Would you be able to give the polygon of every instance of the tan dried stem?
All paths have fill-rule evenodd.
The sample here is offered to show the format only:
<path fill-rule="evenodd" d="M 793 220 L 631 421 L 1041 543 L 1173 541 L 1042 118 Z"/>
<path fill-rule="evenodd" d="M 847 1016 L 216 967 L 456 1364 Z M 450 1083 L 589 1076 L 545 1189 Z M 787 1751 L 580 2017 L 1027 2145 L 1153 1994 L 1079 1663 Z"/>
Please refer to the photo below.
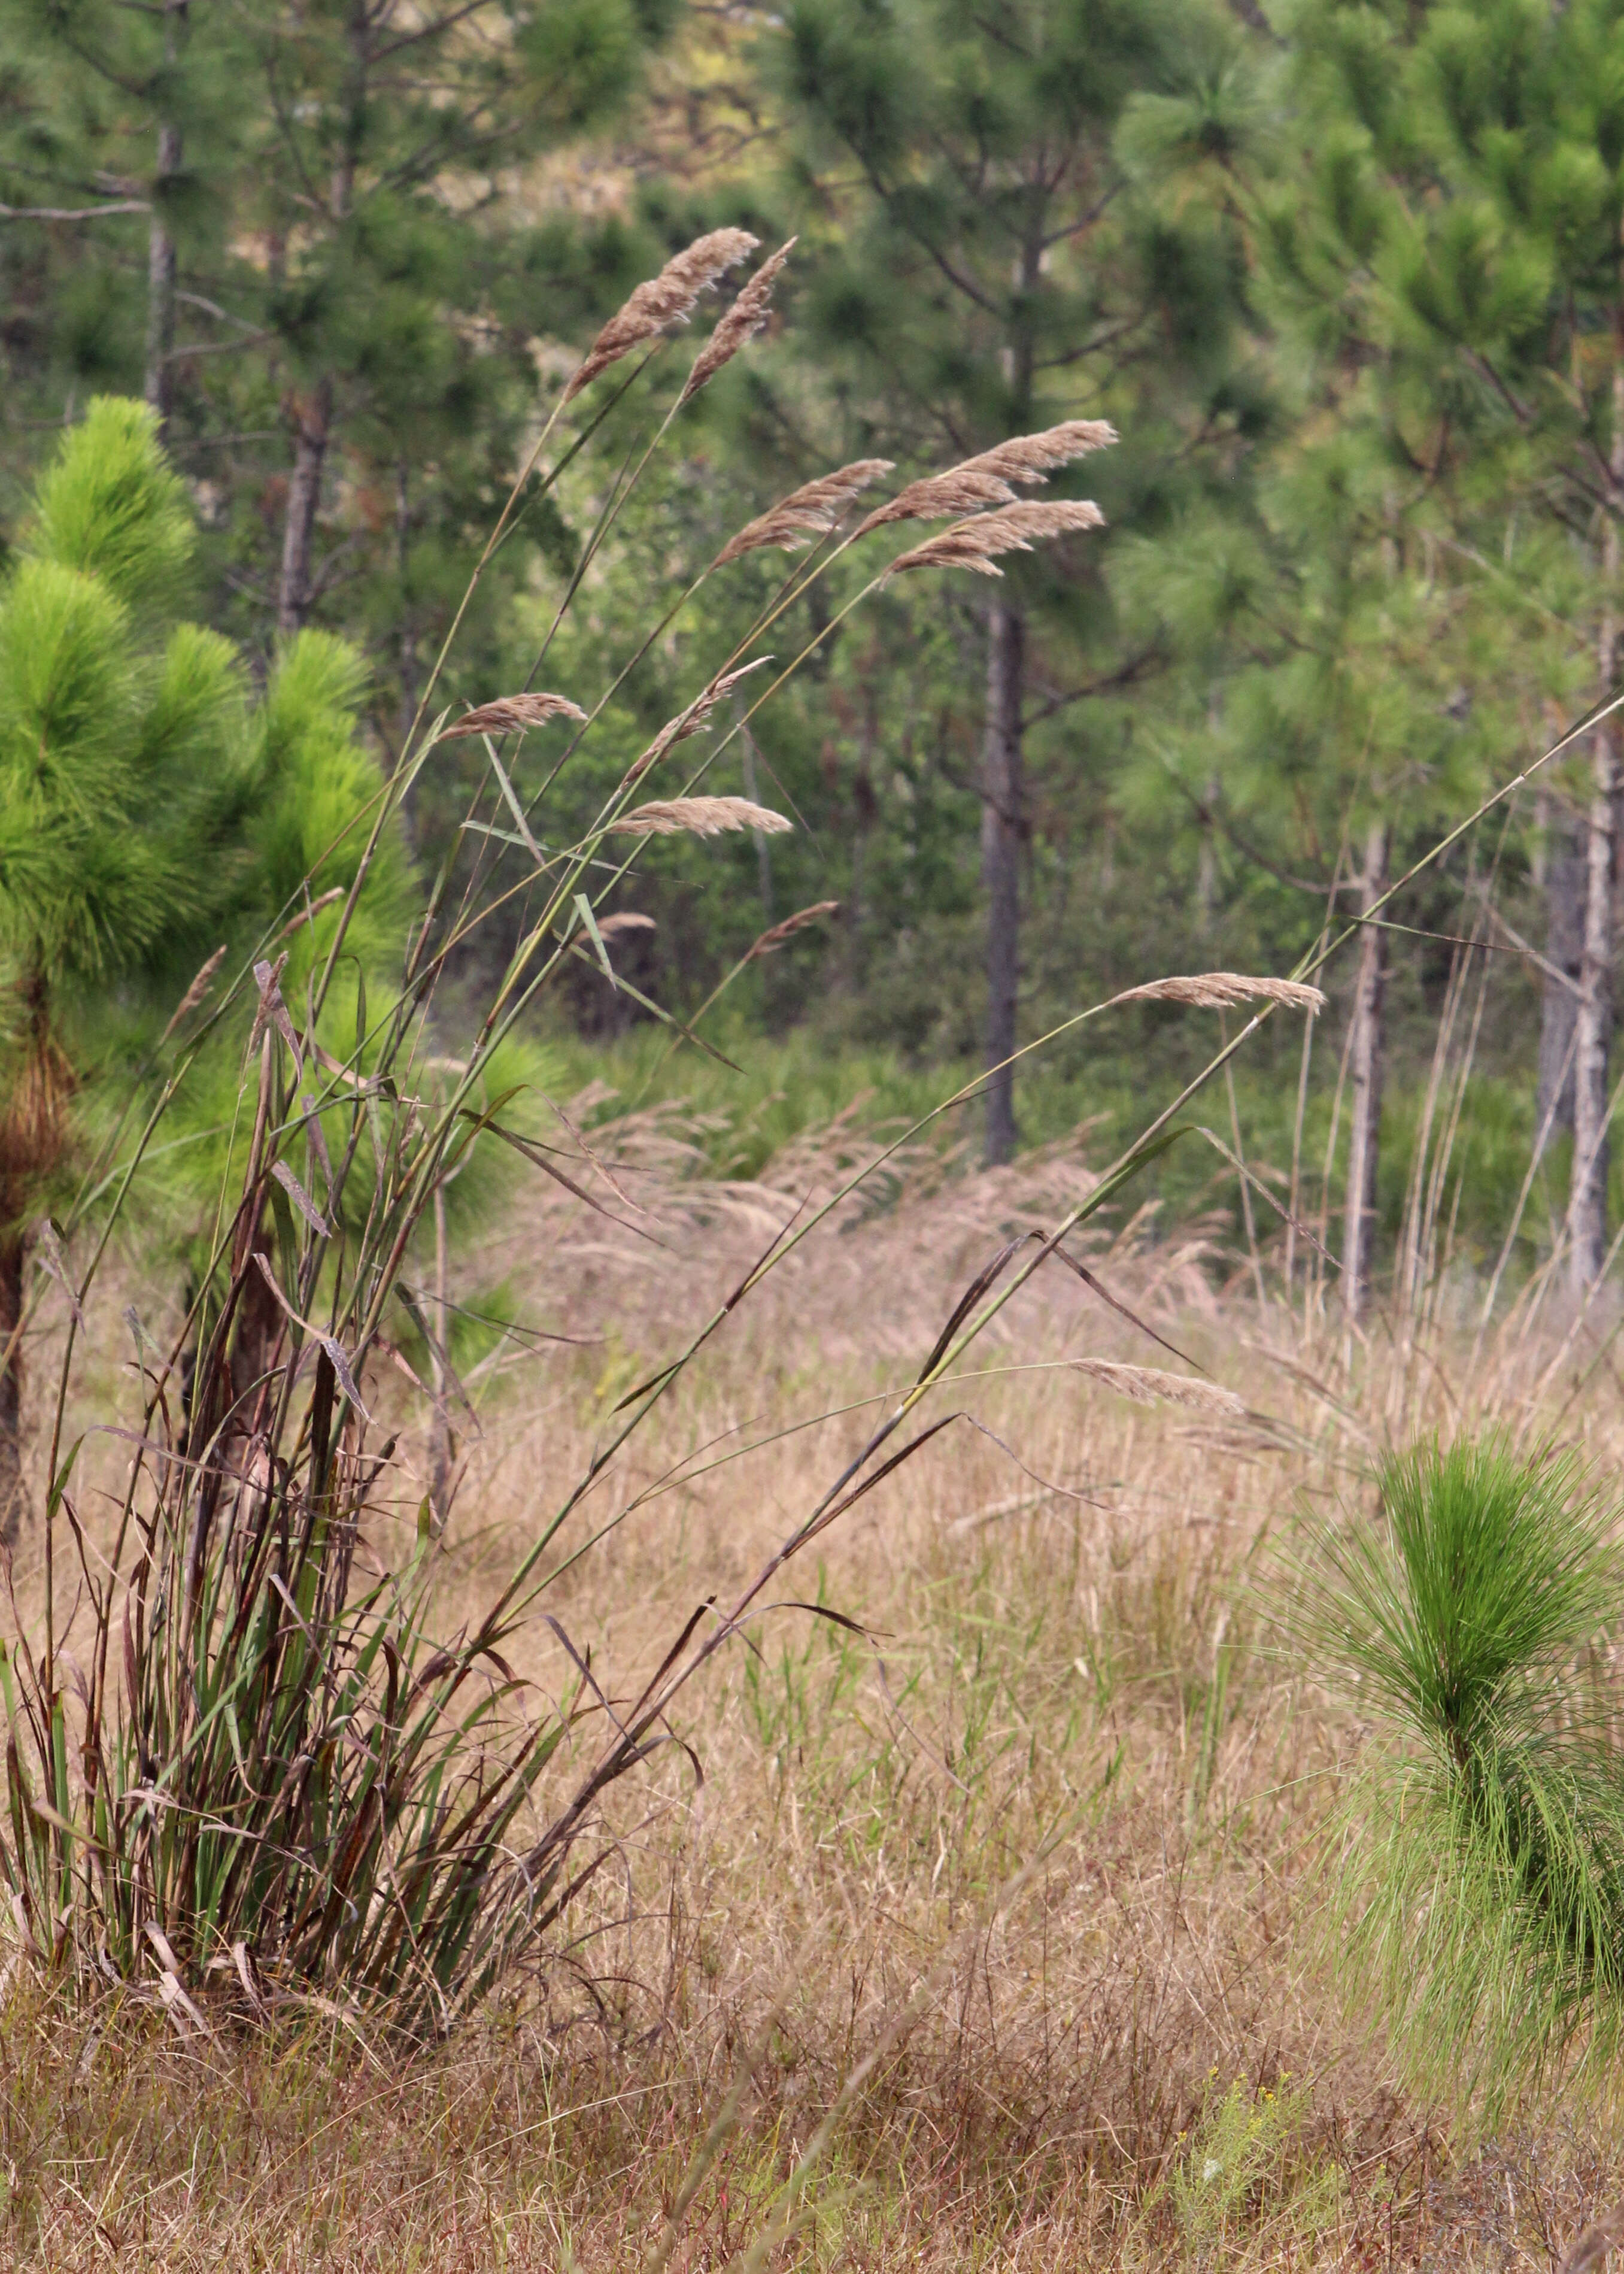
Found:
<path fill-rule="evenodd" d="M 701 292 L 755 251 L 760 240 L 746 230 L 729 228 L 708 233 L 672 258 L 658 275 L 639 284 L 618 312 L 600 331 L 587 356 L 566 386 L 562 400 L 567 404 L 606 368 L 673 327 L 688 321 Z"/>
<path fill-rule="evenodd" d="M 786 817 L 742 797 L 683 797 L 647 802 L 608 825 L 613 832 L 639 836 L 687 834 L 708 837 L 751 828 L 770 834 L 787 832 L 793 825 Z"/>
<path fill-rule="evenodd" d="M 981 575 L 1002 576 L 996 559 L 1014 551 L 1030 552 L 1036 542 L 1104 526 L 1104 516 L 1091 501 L 1013 504 L 958 523 L 891 562 L 886 576 L 924 568 L 964 568 Z"/>
<path fill-rule="evenodd" d="M 813 538 L 828 535 L 863 489 L 892 470 L 892 461 L 868 459 L 855 462 L 802 486 L 739 531 L 718 553 L 712 568 L 719 568 L 754 551 L 772 547 L 791 552 L 801 548 Z"/>
<path fill-rule="evenodd" d="M 763 328 L 769 316 L 773 289 L 797 240 L 793 237 L 764 261 L 745 284 L 732 305 L 719 319 L 708 343 L 698 356 L 679 399 L 679 408 L 691 398 Z"/>
<path fill-rule="evenodd" d="M 492 735 L 523 731 L 555 717 L 565 717 L 581 724 L 587 724 L 587 714 L 577 704 L 553 692 L 523 693 L 496 699 L 471 710 L 459 720 L 443 730 L 440 740 L 452 740 L 487 734 Z"/>

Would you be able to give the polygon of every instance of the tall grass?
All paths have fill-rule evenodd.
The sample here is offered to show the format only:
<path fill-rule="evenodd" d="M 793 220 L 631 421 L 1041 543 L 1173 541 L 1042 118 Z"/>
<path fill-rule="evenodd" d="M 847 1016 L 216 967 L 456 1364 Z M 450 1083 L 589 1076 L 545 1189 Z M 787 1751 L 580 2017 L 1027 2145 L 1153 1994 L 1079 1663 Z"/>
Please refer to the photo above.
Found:
<path fill-rule="evenodd" d="M 650 836 L 790 825 L 746 800 L 708 797 L 686 750 L 738 689 L 740 712 L 721 748 L 806 657 L 764 682 L 752 677 L 774 623 L 860 537 L 989 502 L 996 510 L 952 530 L 943 561 L 975 562 L 1098 521 L 1092 506 L 1016 507 L 1014 493 L 1109 436 L 1079 421 L 907 492 L 842 539 L 838 522 L 889 467 L 868 461 L 810 486 L 741 534 L 648 633 L 590 709 L 572 696 L 525 689 L 457 719 L 430 715 L 438 664 L 400 759 L 373 802 L 359 863 L 302 1002 L 284 1000 L 275 928 L 214 1010 L 173 1052 L 145 1112 L 94 1166 L 65 1236 L 91 1250 L 76 1280 L 46 1247 L 72 1306 L 49 1449 L 38 1620 L 24 1615 L 3 1662 L 9 1831 L 0 1857 L 29 1955 L 70 1980 L 147 1980 L 194 2026 L 207 1994 L 247 2012 L 311 1995 L 379 2006 L 410 2029 L 442 2028 L 535 1946 L 610 1853 L 597 1832 L 605 1794 L 673 1737 L 673 1703 L 704 1663 L 761 1615 L 776 1574 L 948 1423 L 899 1433 L 933 1383 L 999 1306 L 1010 1249 L 976 1273 L 913 1385 L 724 1608 L 710 1597 L 677 1620 L 652 1675 L 629 1698 L 612 1698 L 554 1615 L 558 1675 L 546 1693 L 522 1686 L 505 1653 L 560 1570 L 591 1553 L 617 1519 L 586 1505 L 700 1349 L 823 1215 L 773 1242 L 680 1351 L 621 1396 L 582 1473 L 565 1477 L 509 1577 L 455 1634 L 432 1630 L 432 1547 L 446 1517 L 447 1459 L 401 1554 L 390 1554 L 396 1442 L 372 1418 L 376 1374 L 410 1328 L 427 1352 L 441 1446 L 465 1397 L 447 1351 L 444 1261 L 447 1200 L 471 1163 L 504 1147 L 610 1219 L 637 1209 L 563 1116 L 550 1126 L 509 1071 L 522 1021 L 580 958 L 623 986 L 595 908 Z M 64 1438 L 85 1306 L 196 1060 L 200 1038 L 250 1011 L 229 1182 L 220 1194 L 213 1252 L 168 1353 L 141 1351 L 142 1412 L 110 1534 L 81 1504 L 80 1443 Z M 553 737 L 552 779 L 594 732 L 628 674 L 708 576 L 742 553 L 817 539 L 748 635 L 628 765 L 578 842 L 550 844 L 544 803 L 519 795 L 512 750 L 530 731 Z M 345 938 L 413 786 L 447 742 L 479 741 L 487 771 L 463 825 L 468 858 L 437 879 L 388 1000 L 369 1004 Z M 565 388 L 493 532 L 475 583 L 525 493 L 545 487 L 605 421 L 600 410 L 535 471 L 587 383 L 635 351 L 650 357 L 754 240 L 731 230 L 698 241 L 631 299 Z M 530 904 L 525 931 L 455 1058 L 440 1048 L 433 1013 L 446 965 L 511 896 L 483 855 L 500 841 L 526 856 Z M 561 621 L 633 486 L 686 401 L 760 328 L 781 253 L 742 288 L 665 409 L 632 444 L 558 613 Z M 837 607 L 823 637 L 887 576 L 935 562 L 936 539 L 873 573 Z M 279 931 L 302 922 L 297 894 Z"/>

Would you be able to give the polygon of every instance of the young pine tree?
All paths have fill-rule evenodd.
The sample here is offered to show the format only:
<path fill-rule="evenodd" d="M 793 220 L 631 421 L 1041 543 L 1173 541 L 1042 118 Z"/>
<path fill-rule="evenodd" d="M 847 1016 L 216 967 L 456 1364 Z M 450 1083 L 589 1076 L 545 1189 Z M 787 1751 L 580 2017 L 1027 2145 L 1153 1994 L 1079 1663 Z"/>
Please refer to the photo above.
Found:
<path fill-rule="evenodd" d="M 230 643 L 181 617 L 196 536 L 187 493 L 158 448 L 155 413 L 138 402 L 102 397 L 67 434 L 40 482 L 0 596 L 0 1528 L 12 1537 L 20 1519 L 20 1343 L 29 1251 L 41 1217 L 71 1186 L 100 1117 L 95 1077 L 110 1065 L 127 1080 L 198 968 L 219 944 L 251 945 L 308 877 L 316 897 L 354 875 L 355 825 L 377 790 L 377 770 L 353 739 L 364 674 L 354 653 L 324 635 L 308 635 L 287 647 L 260 701 Z M 350 941 L 361 962 L 384 968 L 398 945 L 407 878 L 401 850 L 391 842 Z M 304 926 L 291 950 L 310 961 L 332 909 Z"/>

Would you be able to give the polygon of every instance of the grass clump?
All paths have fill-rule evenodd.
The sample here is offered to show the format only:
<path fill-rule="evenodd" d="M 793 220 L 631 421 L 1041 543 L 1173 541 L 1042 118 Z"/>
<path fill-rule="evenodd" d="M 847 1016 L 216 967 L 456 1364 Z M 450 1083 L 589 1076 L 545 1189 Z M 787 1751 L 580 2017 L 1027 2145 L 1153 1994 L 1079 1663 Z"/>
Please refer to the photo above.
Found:
<path fill-rule="evenodd" d="M 1339 1968 L 1350 1999 L 1381 2017 L 1412 2083 L 1459 2106 L 1476 2099 L 1492 2115 L 1556 2070 L 1598 2080 L 1618 2056 L 1624 2023 L 1624 1757 L 1616 1736 L 1608 1631 L 1624 1599 L 1615 1526 L 1618 1510 L 1571 1454 L 1522 1457 L 1502 1439 L 1425 1444 L 1381 1465 L 1378 1519 L 1320 1528 L 1305 1573 L 1304 1632 L 1325 1669 L 1342 1680 L 1377 1728 L 1329 1850 Z"/>

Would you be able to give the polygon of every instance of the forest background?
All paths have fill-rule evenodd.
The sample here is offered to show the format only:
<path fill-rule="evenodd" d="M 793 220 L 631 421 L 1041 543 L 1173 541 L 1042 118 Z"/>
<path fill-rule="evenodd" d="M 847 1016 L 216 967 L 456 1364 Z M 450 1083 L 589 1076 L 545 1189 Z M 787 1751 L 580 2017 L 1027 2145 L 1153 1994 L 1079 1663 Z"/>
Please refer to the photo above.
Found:
<path fill-rule="evenodd" d="M 1167 970 L 1291 971 L 1339 920 L 1382 906 L 1327 976 L 1334 1014 L 1312 1069 L 1295 1035 L 1266 1028 L 1236 1073 L 1230 1132 L 1267 1181 L 1298 1159 L 1327 1166 L 1352 1302 L 1379 1285 L 1402 1215 L 1440 1011 L 1465 968 L 1483 980 L 1453 1219 L 1462 1255 L 1490 1255 L 1515 1222 L 1522 1268 L 1560 1248 L 1580 1287 L 1606 1259 L 1620 762 L 1614 719 L 1389 901 L 1410 859 L 1605 697 L 1613 682 L 1624 468 L 1624 13 L 1606 1 L 1370 6 L 1337 0 L 1018 0 L 990 16 L 941 0 L 801 0 L 780 13 L 675 1 L 8 0 L 0 26 L 0 528 L 14 538 L 38 468 L 96 395 L 145 395 L 203 525 L 194 610 L 270 672 L 279 644 L 305 626 L 346 634 L 368 659 L 367 731 L 393 757 L 516 466 L 591 331 L 671 250 L 721 224 L 795 245 L 769 336 L 709 388 L 628 503 L 613 476 L 567 473 L 515 522 L 464 626 L 440 691 L 455 704 L 538 682 L 591 699 L 598 666 L 747 521 L 828 465 L 883 456 L 908 475 L 1068 418 L 1109 419 L 1121 439 L 1054 484 L 1099 499 L 1109 525 L 987 579 L 900 580 L 845 626 L 838 571 L 774 628 L 783 660 L 816 642 L 809 669 L 726 751 L 705 787 L 783 807 L 793 836 L 654 846 L 617 896 L 616 969 L 716 1043 L 753 1031 L 758 1110 L 721 1139 L 741 1167 L 814 1112 L 940 1095 L 1110 991 Z M 1177 1078 L 1205 1039 L 1150 1005 L 987 1085 L 974 1148 L 994 1161 L 1087 1123 L 1108 1141 L 1154 1074 Z M 563 842 L 696 681 L 693 657 L 746 629 L 778 573 L 760 553 L 713 580 L 621 689 L 590 763 L 515 785 Z M 523 934 L 529 860 L 477 739 L 447 746 L 410 815 L 417 862 L 514 862 L 508 922 L 484 927 L 471 990 Z M 631 993 L 583 968 L 547 1036 L 564 1058 L 643 1096 L 665 1041 Z M 1226 1166 L 1183 1149 L 1155 1171 L 1164 1195 L 1247 1216 L 1249 1196 Z M 765 928 L 828 901 L 826 915 L 711 999 Z M 635 373 L 607 416 L 628 468 L 649 431 Z M 656 1078 L 727 1085 L 726 1071 L 686 1051 Z"/>

